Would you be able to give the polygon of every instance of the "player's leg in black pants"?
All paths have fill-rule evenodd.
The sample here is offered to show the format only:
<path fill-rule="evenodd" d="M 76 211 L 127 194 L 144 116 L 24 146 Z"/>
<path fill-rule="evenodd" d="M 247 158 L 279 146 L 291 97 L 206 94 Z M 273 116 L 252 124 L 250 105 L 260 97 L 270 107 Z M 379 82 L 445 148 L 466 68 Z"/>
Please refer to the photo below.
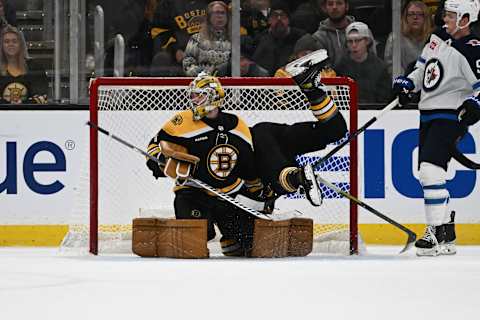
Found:
<path fill-rule="evenodd" d="M 214 239 L 215 235 L 214 222 L 215 222 L 213 214 L 215 209 L 217 200 L 213 197 L 206 194 L 204 191 L 191 188 L 183 189 L 175 192 L 174 206 L 176 219 L 208 219 L 208 240 Z"/>
<path fill-rule="evenodd" d="M 252 248 L 253 238 L 254 222 L 255 218 L 242 210 L 225 201 L 218 200 L 214 213 L 215 219 L 218 227 L 222 235 L 220 242 L 223 254 L 227 256 L 249 256 L 250 252 Z"/>
<path fill-rule="evenodd" d="M 283 152 L 287 157 L 294 158 L 299 155 L 325 149 L 327 145 L 337 141 L 345 137 L 347 132 L 347 126 L 345 120 L 339 111 L 338 113 L 326 122 L 322 122 L 316 121 L 296 123 L 285 127 L 283 134 L 283 141 L 282 146 Z"/>
<path fill-rule="evenodd" d="M 284 152 L 283 142 L 284 136 L 283 132 L 288 125 L 275 123 L 264 122 L 256 125 L 251 130 L 253 137 L 257 173 L 265 185 L 269 184 L 276 193 L 280 195 L 287 193 L 280 183 L 279 178 L 281 171 L 290 167 L 296 167 L 297 165 L 294 158 L 287 156 Z"/>

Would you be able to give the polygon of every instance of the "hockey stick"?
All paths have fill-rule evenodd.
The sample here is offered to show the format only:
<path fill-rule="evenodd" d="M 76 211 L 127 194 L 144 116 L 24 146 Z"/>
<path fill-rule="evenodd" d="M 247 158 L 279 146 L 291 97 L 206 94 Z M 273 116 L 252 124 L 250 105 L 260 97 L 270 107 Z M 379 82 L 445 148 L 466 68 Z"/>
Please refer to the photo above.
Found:
<path fill-rule="evenodd" d="M 325 185 L 337 193 L 361 206 L 363 208 L 369 211 L 375 215 L 391 224 L 406 233 L 408 237 L 405 247 L 399 252 L 402 253 L 408 250 L 414 243 L 416 239 L 416 235 L 414 232 L 373 208 L 372 207 L 336 186 L 332 183 L 324 179 L 318 174 L 316 174 L 317 180 L 321 183 Z"/>
<path fill-rule="evenodd" d="M 386 113 L 391 110 L 399 104 L 399 99 L 397 98 L 391 102 L 376 116 L 372 118 L 368 121 L 360 128 L 356 131 L 350 134 L 348 138 L 338 145 L 323 157 L 320 159 L 312 163 L 312 166 L 314 169 L 320 165 L 325 162 L 335 154 L 346 145 L 356 138 L 359 134 L 363 132 Z"/>
<path fill-rule="evenodd" d="M 237 201 L 233 198 L 226 194 L 216 189 L 202 181 L 192 177 L 187 178 L 202 188 L 207 190 L 215 194 L 226 201 L 243 210 L 250 214 L 259 218 L 268 220 L 272 220 L 274 219 L 270 216 L 248 207 Z M 160 165 L 160 160 L 141 149 L 128 142 L 104 129 L 93 123 L 89 121 L 86 123 L 91 127 L 102 133 L 116 141 L 130 148 Z"/>
<path fill-rule="evenodd" d="M 480 168 L 480 164 L 475 162 L 464 155 L 456 146 L 456 144 L 454 144 L 451 149 L 452 155 L 453 158 L 458 162 L 467 168 L 474 170 L 479 170 Z"/>

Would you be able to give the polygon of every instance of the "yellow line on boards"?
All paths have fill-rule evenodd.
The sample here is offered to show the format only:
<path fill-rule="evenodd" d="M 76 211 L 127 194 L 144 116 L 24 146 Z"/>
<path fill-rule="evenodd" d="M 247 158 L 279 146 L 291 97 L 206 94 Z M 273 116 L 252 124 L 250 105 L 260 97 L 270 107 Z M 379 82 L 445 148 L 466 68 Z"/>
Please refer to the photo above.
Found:
<path fill-rule="evenodd" d="M 0 246 L 59 246 L 69 229 L 69 225 L 0 225 Z M 406 237 L 405 233 L 388 224 L 360 224 L 359 229 L 363 241 L 367 244 L 401 245 L 405 243 Z M 457 244 L 464 245 L 480 245 L 480 224 L 456 224 Z M 405 224 L 405 226 L 416 232 L 418 237 L 422 236 L 425 229 L 424 224 Z M 118 227 L 113 229 L 123 229 Z M 320 228 L 324 229 L 325 225 Z"/>

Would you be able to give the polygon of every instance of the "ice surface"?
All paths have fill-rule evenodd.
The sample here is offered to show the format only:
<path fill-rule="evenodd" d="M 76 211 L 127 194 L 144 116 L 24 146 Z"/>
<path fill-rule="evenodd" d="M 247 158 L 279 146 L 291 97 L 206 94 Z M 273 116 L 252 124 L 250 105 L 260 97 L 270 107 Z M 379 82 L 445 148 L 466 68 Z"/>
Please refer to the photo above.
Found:
<path fill-rule="evenodd" d="M 56 249 L 0 248 L 0 319 L 46 319 L 50 320 L 123 319 L 206 319 L 210 320 L 303 319 L 420 319 L 425 320 L 480 319 L 480 247 L 459 247 L 457 255 L 432 258 L 417 258 L 412 250 L 403 255 L 398 255 L 399 247 L 369 247 L 368 255 L 353 257 L 316 255 L 303 258 L 261 259 L 241 259 L 217 257 L 206 260 L 147 259 L 134 256 L 115 255 L 72 257 L 59 255 Z"/>

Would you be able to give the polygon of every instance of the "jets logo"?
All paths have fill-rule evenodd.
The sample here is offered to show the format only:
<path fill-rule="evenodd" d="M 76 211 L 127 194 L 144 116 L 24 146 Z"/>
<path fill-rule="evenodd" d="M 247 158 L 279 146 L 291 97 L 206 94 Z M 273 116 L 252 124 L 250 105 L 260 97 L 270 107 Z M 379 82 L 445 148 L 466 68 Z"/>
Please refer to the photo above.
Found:
<path fill-rule="evenodd" d="M 428 61 L 425 67 L 425 71 L 423 81 L 423 86 L 425 91 L 431 91 L 437 88 L 443 78 L 443 67 L 441 63 L 438 59 L 433 59 Z"/>
<path fill-rule="evenodd" d="M 238 150 L 231 145 L 226 144 L 218 145 L 211 150 L 207 158 L 207 163 L 208 169 L 211 175 L 217 179 L 221 180 L 225 180 L 230 174 L 235 167 L 238 159 L 239 154 Z"/>

